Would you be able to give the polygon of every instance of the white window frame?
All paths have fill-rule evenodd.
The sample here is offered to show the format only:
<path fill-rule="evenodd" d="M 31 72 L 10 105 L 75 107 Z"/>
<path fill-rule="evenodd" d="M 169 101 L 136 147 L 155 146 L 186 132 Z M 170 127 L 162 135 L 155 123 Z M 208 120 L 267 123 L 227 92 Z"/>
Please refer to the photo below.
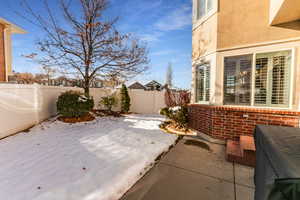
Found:
<path fill-rule="evenodd" d="M 211 64 L 210 62 L 201 62 L 203 63 L 198 63 L 195 67 L 195 102 L 199 104 L 209 104 L 211 96 Z M 209 66 L 209 81 L 208 79 L 209 85 L 209 99 L 207 100 L 198 101 L 198 92 L 197 85 L 198 87 L 197 81 L 198 77 L 198 68 L 202 66 L 206 69 L 204 69 L 204 81 L 203 79 L 204 84 L 204 88 L 203 95 L 205 100 L 206 95 L 206 91 L 207 75 L 206 77 L 207 71 L 207 66 Z"/>
<path fill-rule="evenodd" d="M 199 14 L 198 12 L 199 8 L 199 0 L 193 0 L 193 29 L 195 29 L 196 28 L 207 20 L 214 14 L 218 11 L 218 0 L 212 0 L 212 6 L 211 10 L 207 11 L 207 7 L 208 1 L 206 1 L 206 13 L 200 18 L 198 18 Z"/>
<path fill-rule="evenodd" d="M 252 71 L 251 90 L 251 102 L 250 100 L 251 105 L 231 105 L 229 106 L 244 107 L 264 108 L 271 109 L 292 109 L 293 100 L 294 94 L 293 95 L 294 87 L 294 81 L 295 77 L 294 73 L 294 69 L 296 65 L 295 54 L 296 53 L 295 48 L 279 48 L 281 49 L 267 50 L 261 50 L 253 52 L 246 52 L 238 54 L 234 54 L 226 55 L 222 56 L 223 74 L 224 77 L 225 69 L 224 63 L 226 57 L 239 56 L 247 55 L 251 54 L 253 55 L 252 62 Z M 270 105 L 263 106 L 255 105 L 255 80 L 256 60 L 257 54 L 281 52 L 282 51 L 291 51 L 290 75 L 289 90 L 289 101 L 288 105 L 283 107 L 281 106 L 268 106 Z M 224 92 L 222 95 L 222 103 L 224 100 Z"/>

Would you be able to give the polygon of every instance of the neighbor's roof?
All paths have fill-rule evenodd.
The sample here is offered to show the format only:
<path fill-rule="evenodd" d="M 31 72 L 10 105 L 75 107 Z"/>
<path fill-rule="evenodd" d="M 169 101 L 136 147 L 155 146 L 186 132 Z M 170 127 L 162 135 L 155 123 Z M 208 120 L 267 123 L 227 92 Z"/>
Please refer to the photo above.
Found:
<path fill-rule="evenodd" d="M 0 17 L 0 24 L 2 24 L 6 25 L 11 26 L 12 33 L 20 34 L 24 34 L 27 33 L 25 30 L 10 22 Z"/>
<path fill-rule="evenodd" d="M 149 86 L 154 85 L 158 85 L 162 86 L 163 85 L 158 82 L 154 80 L 151 81 L 145 85 L 146 87 Z"/>
<path fill-rule="evenodd" d="M 141 89 L 145 90 L 146 89 L 141 83 L 137 82 L 136 82 L 132 84 L 127 88 L 132 89 Z"/>

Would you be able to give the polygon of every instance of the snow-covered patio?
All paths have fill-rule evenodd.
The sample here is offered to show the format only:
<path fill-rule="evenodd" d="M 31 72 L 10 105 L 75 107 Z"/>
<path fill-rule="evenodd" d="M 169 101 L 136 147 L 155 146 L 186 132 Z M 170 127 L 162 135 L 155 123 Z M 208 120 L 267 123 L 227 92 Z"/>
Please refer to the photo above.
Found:
<path fill-rule="evenodd" d="M 28 132 L 24 132 L 0 141 L 0 195 L 1 199 L 19 200 L 35 200 L 39 199 L 48 200 L 117 200 L 146 172 L 156 159 L 162 152 L 167 151 L 177 138 L 177 136 L 163 133 L 158 127 L 162 119 L 156 116 L 138 115 L 130 115 L 123 118 L 97 118 L 94 122 L 74 124 L 66 124 L 53 119 L 43 123 L 33 128 Z"/>

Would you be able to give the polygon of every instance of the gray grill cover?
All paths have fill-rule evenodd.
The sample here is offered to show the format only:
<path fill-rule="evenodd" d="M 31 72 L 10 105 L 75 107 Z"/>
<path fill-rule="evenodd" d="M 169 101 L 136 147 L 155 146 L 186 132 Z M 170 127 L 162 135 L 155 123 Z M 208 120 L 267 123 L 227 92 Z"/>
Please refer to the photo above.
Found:
<path fill-rule="evenodd" d="M 258 125 L 255 130 L 256 159 L 255 178 L 255 183 L 256 187 L 255 192 L 255 200 L 267 200 L 268 196 L 276 178 L 300 178 L 300 129 L 290 127 L 272 126 Z"/>

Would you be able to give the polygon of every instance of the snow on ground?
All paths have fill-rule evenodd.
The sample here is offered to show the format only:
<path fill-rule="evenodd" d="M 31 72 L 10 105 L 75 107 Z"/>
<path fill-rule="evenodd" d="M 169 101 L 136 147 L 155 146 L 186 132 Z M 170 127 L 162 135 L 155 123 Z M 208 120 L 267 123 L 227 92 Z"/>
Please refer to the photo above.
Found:
<path fill-rule="evenodd" d="M 149 166 L 153 163 L 155 158 L 168 149 L 176 140 L 178 136 L 166 134 L 159 130 L 158 126 L 162 119 L 156 116 L 138 115 L 131 115 L 124 118 L 97 118 L 94 122 L 74 124 L 70 125 L 54 120 L 43 123 L 33 128 L 27 133 L 21 133 L 15 136 L 0 140 L 0 198 L 13 200 L 117 200 L 148 170 Z"/>

